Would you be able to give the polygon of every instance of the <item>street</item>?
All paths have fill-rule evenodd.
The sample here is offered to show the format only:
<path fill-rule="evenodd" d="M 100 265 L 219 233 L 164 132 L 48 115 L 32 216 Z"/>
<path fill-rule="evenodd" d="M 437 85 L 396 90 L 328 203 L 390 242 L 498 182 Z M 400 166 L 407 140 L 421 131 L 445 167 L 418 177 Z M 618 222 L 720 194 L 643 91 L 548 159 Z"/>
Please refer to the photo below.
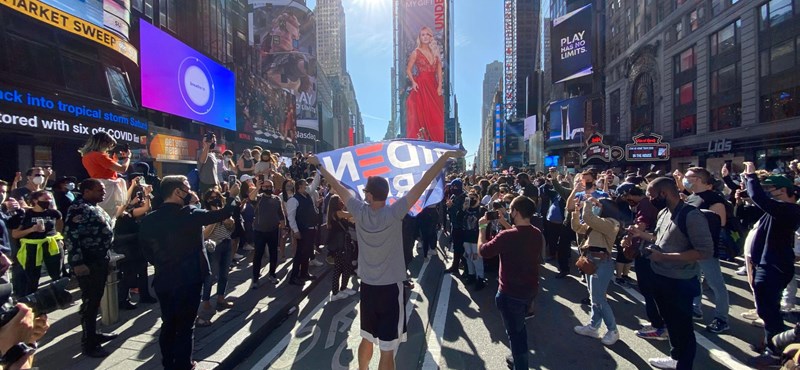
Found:
<path fill-rule="evenodd" d="M 401 345 L 396 357 L 397 369 L 506 369 L 505 358 L 510 353 L 502 321 L 494 303 L 497 283 L 492 273 L 486 288 L 477 292 L 443 272 L 444 266 L 437 257 L 425 262 L 417 255 L 411 266 L 417 285 L 411 293 L 408 316 L 408 341 Z M 649 369 L 648 358 L 669 355 L 669 341 L 650 341 L 636 337 L 634 332 L 645 318 L 643 299 L 635 288 L 623 288 L 613 284 L 609 287 L 609 297 L 620 332 L 620 341 L 607 348 L 597 340 L 576 335 L 571 328 L 589 322 L 589 306 L 580 304 L 580 300 L 588 295 L 578 276 L 572 275 L 565 279 L 554 279 L 557 269 L 548 262 L 542 268 L 542 283 L 536 302 L 536 316 L 527 321 L 531 369 Z M 263 344 L 237 369 L 356 369 L 360 334 L 357 296 L 329 303 L 329 283 L 318 285 L 295 314 L 263 340 Z M 741 312 L 752 308 L 752 299 L 744 277 L 735 275 L 736 265 L 723 261 L 723 269 L 728 285 L 731 302 L 730 320 L 731 330 L 719 335 L 707 332 L 704 325 L 713 318 L 713 296 L 709 289 L 704 290 L 704 321 L 695 321 L 698 348 L 694 369 L 748 369 L 743 364 L 751 354 L 747 345 L 756 341 L 763 331 L 740 317 Z M 377 368 L 377 349 L 369 368 Z"/>

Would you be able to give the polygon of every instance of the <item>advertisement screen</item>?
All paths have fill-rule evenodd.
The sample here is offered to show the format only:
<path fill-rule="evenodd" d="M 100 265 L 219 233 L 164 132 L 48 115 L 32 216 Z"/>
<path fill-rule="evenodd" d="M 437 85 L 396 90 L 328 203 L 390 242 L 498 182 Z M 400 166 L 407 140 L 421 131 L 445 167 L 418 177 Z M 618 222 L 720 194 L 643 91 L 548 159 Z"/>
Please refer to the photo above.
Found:
<path fill-rule="evenodd" d="M 146 22 L 140 21 L 142 106 L 231 130 L 236 130 L 235 86 L 235 78 L 233 72 Z"/>
<path fill-rule="evenodd" d="M 248 33 L 252 59 L 257 62 L 257 75 L 253 77 L 262 86 L 256 94 L 264 95 L 255 109 L 271 112 L 264 115 L 263 120 L 254 126 L 255 131 L 248 131 L 257 138 L 271 136 L 276 140 L 282 140 L 286 143 L 295 143 L 296 139 L 307 140 L 293 135 L 285 135 L 290 131 L 294 134 L 298 128 L 319 133 L 319 127 L 316 103 L 316 22 L 312 12 L 299 2 L 288 0 L 248 0 L 253 12 L 248 14 Z M 291 112 L 286 104 L 286 93 L 294 98 L 294 107 Z M 293 119 L 294 123 L 290 123 L 285 119 Z M 293 124 L 297 127 L 288 128 Z"/>
<path fill-rule="evenodd" d="M 405 83 L 400 85 L 401 107 L 405 113 L 406 137 L 440 142 L 444 142 L 444 114 L 443 69 L 447 68 L 446 33 L 446 2 L 440 1 L 400 0 L 400 43 L 399 47 L 401 74 Z"/>
<path fill-rule="evenodd" d="M 553 20 L 551 35 L 552 79 L 554 84 L 592 74 L 593 69 L 592 64 L 592 9 L 590 4 Z"/>
<path fill-rule="evenodd" d="M 551 103 L 550 108 L 550 118 L 549 131 L 547 137 L 547 143 L 582 143 L 583 139 L 585 116 L 586 96 L 581 96 Z"/>
<path fill-rule="evenodd" d="M 99 26 L 103 26 L 104 24 L 103 17 L 104 19 L 104 7 L 103 0 L 40 0 L 44 3 L 75 16 L 93 23 Z"/>
<path fill-rule="evenodd" d="M 559 164 L 559 156 L 555 155 L 557 156 L 546 156 L 544 159 L 544 166 L 549 168 L 550 167 L 557 167 Z"/>

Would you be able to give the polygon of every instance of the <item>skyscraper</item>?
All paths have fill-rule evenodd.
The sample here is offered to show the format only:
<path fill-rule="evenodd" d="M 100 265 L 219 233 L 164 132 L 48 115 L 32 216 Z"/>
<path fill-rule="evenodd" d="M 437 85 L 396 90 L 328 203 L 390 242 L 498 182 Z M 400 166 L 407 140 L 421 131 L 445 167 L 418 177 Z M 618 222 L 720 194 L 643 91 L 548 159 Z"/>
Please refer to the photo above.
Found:
<path fill-rule="evenodd" d="M 346 71 L 346 20 L 342 0 L 318 0 L 315 10 L 317 25 L 317 54 L 318 61 L 324 72 L 330 76 L 342 76 Z"/>
<path fill-rule="evenodd" d="M 536 55 L 540 38 L 540 23 L 539 14 L 541 10 L 540 0 L 505 0 L 504 6 L 505 10 L 504 20 L 505 36 L 505 76 L 504 83 L 505 93 L 506 119 L 523 119 L 528 116 L 536 113 L 536 107 L 528 107 L 527 101 L 536 101 L 536 97 L 527 95 L 536 93 L 536 89 L 528 89 L 528 78 L 534 75 L 536 64 Z"/>
<path fill-rule="evenodd" d="M 486 65 L 486 68 L 483 81 L 483 99 L 481 120 L 485 120 L 489 114 L 493 111 L 493 106 L 492 102 L 496 89 L 498 85 L 502 86 L 503 70 L 503 63 L 498 61 L 494 61 Z"/>

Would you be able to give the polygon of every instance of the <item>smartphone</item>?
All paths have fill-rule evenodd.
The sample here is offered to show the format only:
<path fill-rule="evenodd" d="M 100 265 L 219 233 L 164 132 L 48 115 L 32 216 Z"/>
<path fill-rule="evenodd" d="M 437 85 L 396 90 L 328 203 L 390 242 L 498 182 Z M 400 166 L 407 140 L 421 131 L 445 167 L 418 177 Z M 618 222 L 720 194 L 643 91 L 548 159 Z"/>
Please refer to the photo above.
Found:
<path fill-rule="evenodd" d="M 236 176 L 234 175 L 230 175 L 228 179 L 229 184 L 232 185 L 236 182 Z"/>
<path fill-rule="evenodd" d="M 139 190 L 136 194 L 136 196 L 139 200 L 140 202 L 143 201 L 143 197 L 144 197 L 142 192 L 140 191 Z"/>
<path fill-rule="evenodd" d="M 45 223 L 44 219 L 37 219 L 36 224 L 37 222 L 37 224 L 40 228 L 44 228 L 45 227 Z"/>
<path fill-rule="evenodd" d="M 125 143 L 121 143 L 116 146 L 116 152 L 119 153 L 125 153 L 129 151 L 130 149 L 129 144 Z"/>
<path fill-rule="evenodd" d="M 489 211 L 485 213 L 488 220 L 496 220 L 499 218 L 499 214 L 498 211 Z"/>

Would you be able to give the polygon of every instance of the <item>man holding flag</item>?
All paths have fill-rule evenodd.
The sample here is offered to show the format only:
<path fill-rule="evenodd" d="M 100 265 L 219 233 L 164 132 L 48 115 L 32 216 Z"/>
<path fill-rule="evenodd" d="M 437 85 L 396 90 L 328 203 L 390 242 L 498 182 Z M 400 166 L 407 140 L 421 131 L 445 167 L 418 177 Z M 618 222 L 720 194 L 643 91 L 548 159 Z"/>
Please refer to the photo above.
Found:
<path fill-rule="evenodd" d="M 358 349 L 359 370 L 367 369 L 373 354 L 373 345 L 378 344 L 381 352 L 378 370 L 395 369 L 394 354 L 400 343 L 406 340 L 406 321 L 403 283 L 406 279 L 406 272 L 403 249 L 402 220 L 445 167 L 449 159 L 464 156 L 462 152 L 452 150 L 443 153 L 405 195 L 390 205 L 386 205 L 391 186 L 386 178 L 378 176 L 369 176 L 363 189 L 365 202 L 355 197 L 325 166 L 321 165 L 317 157 L 309 158 L 308 163 L 317 166 L 330 185 L 332 190 L 339 195 L 355 219 L 359 249 L 358 262 L 358 274 L 361 279 L 361 293 L 360 308 L 362 341 Z"/>

